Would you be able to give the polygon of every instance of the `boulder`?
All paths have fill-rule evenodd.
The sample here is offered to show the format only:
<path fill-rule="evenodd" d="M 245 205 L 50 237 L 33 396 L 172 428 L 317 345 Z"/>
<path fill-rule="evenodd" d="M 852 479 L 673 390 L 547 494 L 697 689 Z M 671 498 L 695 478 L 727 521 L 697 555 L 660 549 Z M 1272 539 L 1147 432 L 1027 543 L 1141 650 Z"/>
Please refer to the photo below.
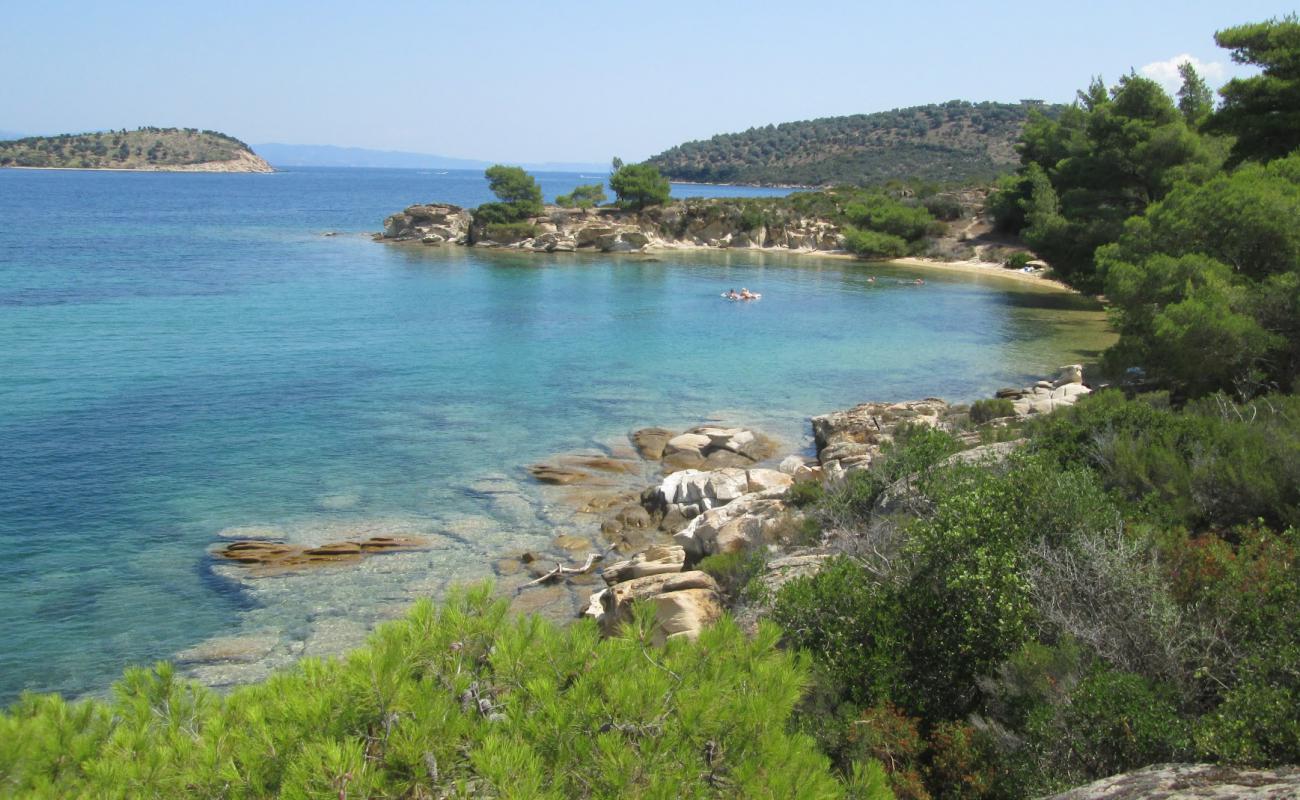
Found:
<path fill-rule="evenodd" d="M 764 469 L 751 469 L 746 471 L 747 482 L 748 486 L 747 491 L 751 493 L 788 489 L 794 482 L 794 478 L 790 475 L 778 470 Z"/>
<path fill-rule="evenodd" d="M 1065 365 L 1060 368 L 1058 377 L 1053 384 L 1057 387 L 1069 384 L 1083 385 L 1083 368 L 1081 364 Z"/>
<path fill-rule="evenodd" d="M 668 475 L 659 486 L 659 497 L 662 503 L 669 505 L 699 505 L 706 509 L 725 504 L 749 492 L 749 479 L 747 471 L 739 468 L 726 468 L 721 470 L 703 471 L 689 469 Z"/>
<path fill-rule="evenodd" d="M 1209 764 L 1161 764 L 1103 779 L 1053 796 L 1047 800 L 1142 800 L 1157 798 L 1187 800 L 1198 798 L 1229 800 L 1277 800 L 1300 797 L 1300 767 L 1290 766 L 1267 769 L 1252 769 Z"/>
<path fill-rule="evenodd" d="M 683 547 L 689 563 L 694 563 L 703 557 L 721 552 L 732 552 L 762 543 L 775 530 L 786 507 L 780 498 L 785 490 L 775 490 L 767 492 L 748 494 L 729 504 L 707 510 L 692 519 L 673 535 L 674 542 Z M 743 517 L 756 521 L 757 527 L 750 521 L 732 525 Z"/>
<path fill-rule="evenodd" d="M 602 571 L 602 577 L 608 585 L 612 585 L 633 579 L 656 575 L 682 572 L 685 562 L 685 550 L 679 545 L 659 545 L 651 547 L 628 560 L 618 562 Z"/>
<path fill-rule="evenodd" d="M 683 638 L 693 640 L 697 638 L 704 627 L 715 622 L 722 617 L 723 609 L 720 594 L 714 589 L 692 588 L 662 593 L 654 597 L 657 627 L 653 640 L 657 645 L 671 639 Z"/>
<path fill-rule="evenodd" d="M 697 570 L 685 572 L 647 576 L 619 583 L 593 594 L 584 615 L 597 620 L 606 635 L 613 634 L 621 624 L 631 617 L 631 606 L 632 602 L 648 600 L 662 594 L 691 590 L 706 590 L 718 595 L 720 590 L 714 578 L 706 573 Z"/>
<path fill-rule="evenodd" d="M 687 432 L 673 437 L 667 441 L 663 453 L 664 457 L 680 454 L 688 454 L 703 457 L 705 451 L 711 444 L 711 438 L 703 434 Z"/>
<path fill-rule="evenodd" d="M 639 455 L 646 460 L 657 461 L 661 459 L 670 440 L 676 435 L 672 432 L 663 428 L 652 427 L 638 430 L 631 434 L 630 438 Z"/>

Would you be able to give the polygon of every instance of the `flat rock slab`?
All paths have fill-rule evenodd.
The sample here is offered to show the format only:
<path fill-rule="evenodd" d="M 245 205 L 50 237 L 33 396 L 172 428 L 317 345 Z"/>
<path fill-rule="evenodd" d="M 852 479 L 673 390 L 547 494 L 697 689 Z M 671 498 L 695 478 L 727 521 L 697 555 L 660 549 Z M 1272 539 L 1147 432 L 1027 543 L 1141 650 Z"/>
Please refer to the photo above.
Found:
<path fill-rule="evenodd" d="M 428 540 L 421 537 L 408 536 L 402 537 L 375 536 L 361 539 L 331 542 L 316 546 L 305 546 L 265 540 L 239 540 L 223 546 L 212 552 L 216 558 L 246 566 L 251 577 L 265 577 L 321 567 L 357 563 L 365 556 L 386 552 L 425 549 L 429 544 Z"/>
<path fill-rule="evenodd" d="M 1114 776 L 1054 796 L 1048 800 L 1188 800 L 1206 798 L 1225 800 L 1293 800 L 1300 797 L 1300 767 L 1285 767 L 1268 770 L 1240 769 L 1210 764 L 1164 764 Z"/>

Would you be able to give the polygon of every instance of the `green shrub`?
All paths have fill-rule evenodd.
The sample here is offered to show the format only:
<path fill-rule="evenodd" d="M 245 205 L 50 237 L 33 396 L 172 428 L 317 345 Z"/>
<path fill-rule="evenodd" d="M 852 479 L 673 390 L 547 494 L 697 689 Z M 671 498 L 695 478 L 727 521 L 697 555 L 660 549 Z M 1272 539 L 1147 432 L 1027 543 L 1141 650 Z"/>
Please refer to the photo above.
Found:
<path fill-rule="evenodd" d="M 1223 529 L 1261 519 L 1274 528 L 1300 524 L 1300 397 L 1271 395 L 1243 404 L 1233 403 L 1220 396 L 1206 399 L 1177 412 L 1144 399 L 1128 400 L 1118 391 L 1106 391 L 1085 398 L 1071 408 L 1051 415 L 1031 426 L 1032 449 L 1049 454 L 1063 464 L 1085 464 L 1097 472 L 1106 486 L 1136 508 L 1161 521 L 1202 529 Z"/>
<path fill-rule="evenodd" d="M 982 399 L 972 403 L 970 410 L 970 418 L 973 423 L 980 424 L 996 419 L 1015 416 L 1012 400 L 1004 398 Z"/>
<path fill-rule="evenodd" d="M 487 240 L 503 244 L 513 243 L 536 237 L 538 233 L 538 226 L 525 222 L 504 222 L 502 223 L 491 223 L 486 226 L 484 234 Z"/>
<path fill-rule="evenodd" d="M 696 568 L 709 574 L 715 578 L 723 592 L 732 602 L 751 598 L 754 591 L 751 587 L 751 582 L 763 573 L 767 560 L 767 548 L 759 547 L 754 549 L 740 552 L 715 554 L 706 557 L 699 562 Z"/>
<path fill-rule="evenodd" d="M 1191 755 L 1191 740 L 1189 726 L 1176 709 L 1171 691 L 1138 675 L 1098 668 L 1083 679 L 1070 694 L 1068 702 L 1053 706 L 1043 706 L 1032 715 L 1027 727 L 1031 743 L 1042 755 L 1047 770 L 1071 781 L 1083 782 L 1157 763 L 1184 760 Z"/>
<path fill-rule="evenodd" d="M 865 705 L 886 700 L 893 696 L 902 670 L 898 604 L 888 588 L 878 583 L 861 567 L 850 558 L 840 557 L 827 562 L 817 575 L 793 579 L 778 591 L 770 618 L 785 631 L 786 639 L 792 646 L 808 650 L 813 656 L 818 670 L 846 697 Z"/>
<path fill-rule="evenodd" d="M 1018 270 L 1022 269 L 1028 265 L 1030 261 L 1034 260 L 1030 253 L 1023 251 L 1017 251 L 1012 253 L 1003 260 L 1003 266 L 1009 269 Z"/>
<path fill-rule="evenodd" d="M 822 483 L 818 481 L 801 481 L 791 486 L 785 497 L 785 502 L 796 508 L 804 508 L 818 504 L 825 498 L 826 490 Z"/>
<path fill-rule="evenodd" d="M 908 246 L 906 240 L 894 235 L 868 230 L 862 230 L 852 227 L 846 227 L 844 231 L 845 247 L 849 252 L 865 258 L 888 259 L 901 257 L 907 254 Z"/>
<path fill-rule="evenodd" d="M 701 634 L 699 642 L 673 641 L 663 648 L 652 647 L 653 614 L 642 609 L 618 637 L 603 640 L 590 622 L 559 627 L 538 618 L 509 617 L 505 600 L 492 601 L 490 586 L 456 593 L 440 608 L 420 601 L 405 620 L 380 627 L 366 647 L 338 660 L 308 659 L 258 685 L 239 688 L 226 697 L 177 679 L 169 667 L 130 671 L 109 699 L 68 704 L 59 698 L 27 696 L 0 719 L 0 776 L 4 794 L 45 797 L 649 797 L 726 795 L 767 798 L 837 798 L 844 793 L 809 737 L 785 732 L 808 676 L 804 660 L 777 649 L 778 630 L 764 623 L 752 640 L 726 619 Z"/>
<path fill-rule="evenodd" d="M 977 465 L 956 465 L 935 472 L 926 483 L 926 491 L 935 509 L 908 528 L 911 571 L 906 585 L 899 591 L 907 640 L 909 706 L 929 721 L 960 719 L 973 710 L 982 698 L 977 679 L 988 673 L 1025 642 L 1035 614 L 1027 569 L 1030 548 L 1037 543 L 1067 548 L 1076 538 L 1100 536 L 1116 530 L 1120 517 L 1092 474 L 1079 468 L 1064 470 L 1044 458 L 1014 454 L 1000 470 Z"/>
<path fill-rule="evenodd" d="M 1300 761 L 1300 662 L 1300 644 L 1292 644 L 1275 651 L 1264 651 L 1246 659 L 1241 665 L 1242 678 L 1226 693 L 1223 703 L 1201 720 L 1197 738 L 1202 757 L 1217 761 L 1257 765 L 1293 764 Z M 1294 628 L 1293 618 L 1287 627 Z"/>

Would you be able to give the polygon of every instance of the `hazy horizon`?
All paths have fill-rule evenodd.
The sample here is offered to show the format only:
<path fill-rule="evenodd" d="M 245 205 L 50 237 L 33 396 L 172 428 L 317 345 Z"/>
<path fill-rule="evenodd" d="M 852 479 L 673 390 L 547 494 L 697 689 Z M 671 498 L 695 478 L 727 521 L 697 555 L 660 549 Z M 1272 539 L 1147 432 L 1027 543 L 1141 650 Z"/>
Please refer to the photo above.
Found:
<path fill-rule="evenodd" d="M 795 14 L 773 4 L 659 4 L 653 9 L 569 2 L 543 7 L 506 2 L 468 6 L 397 2 L 377 11 L 334 4 L 287 2 L 272 8 L 237 1 L 217 7 L 144 2 L 126 14 L 110 8 L 67 0 L 9 9 L 0 36 L 0 69 L 26 77 L 0 96 L 0 129 L 29 134 L 71 133 L 148 125 L 222 130 L 247 142 L 360 148 L 477 161 L 604 164 L 614 155 L 636 161 L 685 141 L 781 122 L 877 111 L 953 100 L 1016 102 L 1024 97 L 1065 103 L 1096 74 L 1111 82 L 1132 70 L 1176 87 L 1176 61 L 1190 58 L 1214 87 L 1245 71 L 1212 42 L 1215 29 L 1284 15 L 1294 9 L 1276 2 L 1123 4 L 1109 0 L 1084 8 L 1014 2 L 993 13 L 958 3 L 936 2 L 919 15 L 913 8 L 868 8 L 848 2 L 819 2 Z"/>

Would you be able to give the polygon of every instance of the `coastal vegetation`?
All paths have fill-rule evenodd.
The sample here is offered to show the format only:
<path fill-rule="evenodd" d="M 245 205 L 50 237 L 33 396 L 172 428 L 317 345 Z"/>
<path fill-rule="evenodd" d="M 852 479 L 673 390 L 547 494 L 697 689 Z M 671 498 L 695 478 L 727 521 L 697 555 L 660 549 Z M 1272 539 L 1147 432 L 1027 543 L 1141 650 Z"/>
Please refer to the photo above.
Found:
<path fill-rule="evenodd" d="M 1208 109 L 1204 83 L 1189 66 L 1177 101 L 1144 77 L 1092 83 L 1071 108 L 1030 118 L 1020 139 L 1021 170 L 1001 183 L 989 206 L 1005 230 L 1019 233 L 1079 289 L 1104 290 L 1122 338 L 1106 356 L 1118 386 L 1089 394 L 1068 379 L 1044 392 L 1074 387 L 1080 399 L 1021 414 L 1018 391 L 892 428 L 868 456 L 861 441 L 835 441 L 851 465 L 830 481 L 801 462 L 792 471 L 775 540 L 711 554 L 690 565 L 712 577 L 737 614 L 758 618 L 747 635 L 732 618 L 659 646 L 654 608 L 642 602 L 606 639 L 590 620 L 564 626 L 509 614 L 488 585 L 457 591 L 439 608 L 425 601 L 342 660 L 305 660 L 269 680 L 222 696 L 180 680 L 170 666 L 130 670 L 107 701 L 26 696 L 0 719 L 0 791 L 28 796 L 695 797 L 1023 798 L 1154 763 L 1187 761 L 1263 767 L 1300 762 L 1300 360 L 1300 156 L 1270 126 L 1294 110 L 1300 26 L 1293 18 L 1221 31 L 1218 41 L 1265 72 L 1224 89 L 1224 107 Z M 856 253 L 887 256 L 910 252 L 939 230 L 944 206 L 895 187 L 839 189 L 694 207 L 701 230 L 724 215 L 739 230 L 769 229 L 795 216 L 833 221 Z M 497 166 L 487 172 L 497 200 L 474 211 L 474 222 L 503 237 L 528 233 L 543 210 L 538 184 L 521 169 Z M 610 187 L 627 210 L 665 212 L 657 167 L 616 163 Z M 777 585 L 767 582 L 770 544 L 812 549 L 819 566 Z"/>
<path fill-rule="evenodd" d="M 788 643 L 813 654 L 815 680 L 796 720 L 845 771 L 861 759 L 881 760 L 897 797 L 1023 797 L 1041 794 L 1152 763 L 1185 760 L 1268 765 L 1300 761 L 1300 731 L 1293 712 L 1300 702 L 1300 678 L 1294 660 L 1300 640 L 1291 621 L 1300 609 L 1300 544 L 1295 489 L 1300 483 L 1300 407 L 1295 396 L 1270 396 L 1238 404 L 1223 397 L 1177 409 L 1161 394 L 1132 398 L 1108 390 L 1029 424 L 1013 422 L 980 429 L 983 434 L 1022 437 L 1024 444 L 1004 460 L 949 461 L 946 456 L 962 446 L 948 432 L 906 428 L 865 471 L 801 504 L 830 533 L 842 554 L 812 576 L 797 578 L 778 590 L 770 617 L 784 628 Z M 902 480 L 911 496 L 901 514 L 881 502 Z"/>
<path fill-rule="evenodd" d="M 1222 89 L 1223 106 L 1208 112 L 1203 81 L 1185 64 L 1178 105 L 1154 82 L 1130 74 L 1108 89 L 1098 78 L 1054 119 L 1035 114 L 1026 125 L 1019 146 L 1023 165 L 1017 174 L 1003 179 L 988 204 L 1000 229 L 1018 235 L 1052 265 L 1054 274 L 1081 290 L 1106 294 L 1122 339 L 1105 357 L 1111 373 L 1137 368 L 1182 399 L 1225 390 L 1242 397 L 1295 388 L 1300 365 L 1300 158 L 1295 96 L 1300 84 L 1293 65 L 1300 52 L 1300 23 L 1293 17 L 1226 29 L 1215 37 L 1239 61 L 1260 66 L 1263 74 L 1231 81 Z"/>
<path fill-rule="evenodd" d="M 190 167 L 207 164 L 244 160 L 265 165 L 246 144 L 235 138 L 216 131 L 191 129 L 142 127 L 132 130 L 106 131 L 0 141 L 0 167 L 68 168 L 91 169 L 156 169 Z"/>
<path fill-rule="evenodd" d="M 650 163 L 626 164 L 619 158 L 614 158 L 612 165 L 612 172 L 610 178 L 610 187 L 616 194 L 618 207 L 629 210 L 641 211 L 652 205 L 661 205 L 669 201 L 671 188 L 669 180 L 662 175 L 657 167 Z"/>
<path fill-rule="evenodd" d="M 769 125 L 678 145 L 648 160 L 671 179 L 701 182 L 815 186 L 846 184 L 878 186 L 893 180 L 965 184 L 988 181 L 1016 167 L 1015 141 L 1032 110 L 1053 118 L 1061 109 L 1030 100 L 1013 103 L 955 101 L 883 112 Z"/>

